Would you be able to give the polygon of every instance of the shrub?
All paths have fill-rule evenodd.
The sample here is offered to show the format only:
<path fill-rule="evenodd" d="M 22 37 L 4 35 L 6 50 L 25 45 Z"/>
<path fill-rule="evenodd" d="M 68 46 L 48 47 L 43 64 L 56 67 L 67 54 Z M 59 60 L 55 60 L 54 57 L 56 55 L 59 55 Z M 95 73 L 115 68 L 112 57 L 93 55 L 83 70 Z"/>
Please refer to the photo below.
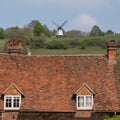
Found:
<path fill-rule="evenodd" d="M 108 43 L 106 40 L 103 40 L 95 38 L 94 39 L 92 38 L 88 39 L 87 39 L 81 42 L 81 46 L 86 46 L 93 47 L 97 47 L 106 48 Z"/>
<path fill-rule="evenodd" d="M 116 115 L 112 117 L 108 116 L 109 115 L 104 115 L 103 118 L 103 120 L 120 120 L 120 115 Z"/>
<path fill-rule="evenodd" d="M 51 49 L 67 49 L 67 48 L 63 42 L 57 40 L 53 40 L 47 43 L 46 44 L 46 48 Z"/>
<path fill-rule="evenodd" d="M 75 39 L 71 41 L 70 44 L 72 48 L 79 46 L 80 46 L 80 42 L 79 39 Z"/>
<path fill-rule="evenodd" d="M 85 50 L 86 49 L 85 46 L 81 46 L 80 48 L 81 50 Z"/>
<path fill-rule="evenodd" d="M 105 114 L 103 117 L 103 120 L 108 120 L 109 119 L 109 115 Z"/>
<path fill-rule="evenodd" d="M 45 44 L 44 40 L 37 39 L 35 40 L 31 40 L 31 48 L 36 48 L 34 49 L 40 48 L 44 48 Z"/>
<path fill-rule="evenodd" d="M 118 41 L 117 42 L 117 47 L 120 48 L 120 40 Z"/>

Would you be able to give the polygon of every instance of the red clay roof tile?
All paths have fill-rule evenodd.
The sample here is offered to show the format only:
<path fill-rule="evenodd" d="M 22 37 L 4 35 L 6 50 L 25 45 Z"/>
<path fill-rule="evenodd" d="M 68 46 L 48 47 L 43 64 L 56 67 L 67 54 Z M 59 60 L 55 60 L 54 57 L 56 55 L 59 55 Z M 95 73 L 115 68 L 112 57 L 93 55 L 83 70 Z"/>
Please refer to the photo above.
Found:
<path fill-rule="evenodd" d="M 22 100 L 22 104 L 21 109 L 23 110 L 27 110 L 50 111 L 76 111 L 76 103 L 73 96 L 76 90 L 85 83 L 90 87 L 89 91 L 95 91 L 94 102 L 94 110 L 97 111 L 114 111 L 118 111 L 120 110 L 119 106 L 120 106 L 119 102 L 120 102 L 118 91 L 118 83 L 116 73 L 116 65 L 114 64 L 109 63 L 107 58 L 105 57 L 107 56 L 76 56 L 78 55 L 72 56 L 35 56 L 13 55 L 7 55 L 1 54 L 0 57 L 0 94 L 2 95 L 7 88 L 13 83 L 20 89 L 18 90 L 23 92 L 25 97 Z M 3 109 L 3 102 L 1 99 L 0 104 L 0 109 Z"/>

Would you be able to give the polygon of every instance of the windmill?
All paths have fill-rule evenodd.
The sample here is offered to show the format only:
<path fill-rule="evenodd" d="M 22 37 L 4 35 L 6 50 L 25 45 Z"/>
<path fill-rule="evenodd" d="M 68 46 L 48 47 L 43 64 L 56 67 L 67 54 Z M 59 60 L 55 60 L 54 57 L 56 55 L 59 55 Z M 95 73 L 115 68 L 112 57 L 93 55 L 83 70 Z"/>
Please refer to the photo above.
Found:
<path fill-rule="evenodd" d="M 60 25 L 57 25 L 54 21 L 53 24 L 55 24 L 58 28 L 57 27 L 56 37 L 58 37 L 60 38 L 64 36 L 64 32 L 63 27 L 67 22 L 67 21 L 68 20 L 64 21 L 62 25 L 58 26 Z"/>

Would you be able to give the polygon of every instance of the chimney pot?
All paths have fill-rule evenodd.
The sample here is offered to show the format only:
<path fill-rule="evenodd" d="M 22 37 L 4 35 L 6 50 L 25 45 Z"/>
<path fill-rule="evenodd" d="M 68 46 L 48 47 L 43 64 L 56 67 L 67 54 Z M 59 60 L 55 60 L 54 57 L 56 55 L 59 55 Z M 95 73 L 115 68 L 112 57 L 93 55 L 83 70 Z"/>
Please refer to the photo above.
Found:
<path fill-rule="evenodd" d="M 23 54 L 22 41 L 20 39 L 19 41 L 14 38 L 13 40 L 8 41 L 8 45 L 7 52 L 9 54 Z"/>
<path fill-rule="evenodd" d="M 110 40 L 108 44 L 107 55 L 109 61 L 113 62 L 117 60 L 117 41 L 115 40 Z"/>

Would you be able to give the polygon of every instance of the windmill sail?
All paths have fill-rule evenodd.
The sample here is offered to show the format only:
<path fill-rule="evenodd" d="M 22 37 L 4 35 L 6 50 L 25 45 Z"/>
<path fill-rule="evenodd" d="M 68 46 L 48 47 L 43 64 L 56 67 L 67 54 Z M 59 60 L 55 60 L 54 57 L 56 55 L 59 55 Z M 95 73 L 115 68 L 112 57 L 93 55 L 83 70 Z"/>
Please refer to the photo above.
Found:
<path fill-rule="evenodd" d="M 65 21 L 64 22 L 61 26 L 62 28 L 67 22 L 67 20 Z"/>
<path fill-rule="evenodd" d="M 57 25 L 54 21 L 53 24 L 57 26 L 58 27 L 60 26 L 58 25 Z"/>

